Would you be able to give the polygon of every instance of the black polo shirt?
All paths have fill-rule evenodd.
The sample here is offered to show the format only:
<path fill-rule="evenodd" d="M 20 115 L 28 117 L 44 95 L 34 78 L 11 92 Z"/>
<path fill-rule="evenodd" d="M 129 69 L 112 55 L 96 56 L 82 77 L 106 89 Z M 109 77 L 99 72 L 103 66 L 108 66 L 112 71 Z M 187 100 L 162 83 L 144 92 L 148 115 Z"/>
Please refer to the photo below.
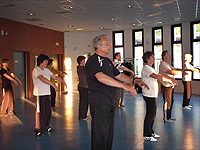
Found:
<path fill-rule="evenodd" d="M 11 72 L 12 73 L 8 67 L 6 71 L 3 67 L 0 71 L 0 73 L 2 77 L 2 88 L 8 88 L 12 87 L 11 82 L 12 81 L 8 79 L 4 76 L 2 75 L 6 74 L 10 76 L 11 76 Z"/>
<path fill-rule="evenodd" d="M 116 75 L 117 77 L 120 73 L 114 66 L 109 58 L 100 56 L 96 54 L 93 54 L 88 60 L 86 64 L 86 73 L 88 81 L 89 89 L 89 103 L 93 103 L 106 104 L 114 105 L 115 97 L 115 87 L 112 87 L 99 82 L 95 76 L 96 73 L 101 72 L 105 74 L 114 79 Z"/>

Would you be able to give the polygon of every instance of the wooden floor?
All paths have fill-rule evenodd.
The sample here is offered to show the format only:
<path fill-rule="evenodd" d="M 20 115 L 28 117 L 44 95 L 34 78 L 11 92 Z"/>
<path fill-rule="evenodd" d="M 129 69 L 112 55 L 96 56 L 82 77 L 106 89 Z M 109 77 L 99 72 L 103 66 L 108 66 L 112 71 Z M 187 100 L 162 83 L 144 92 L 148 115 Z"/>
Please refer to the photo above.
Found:
<path fill-rule="evenodd" d="M 157 142 L 144 142 L 143 135 L 143 124 L 145 113 L 145 104 L 141 94 L 138 94 L 136 98 L 134 98 L 129 94 L 126 93 L 124 103 L 127 107 L 116 109 L 115 120 L 115 130 L 113 146 L 113 150 L 180 150 L 200 150 L 200 96 L 192 95 L 191 104 L 194 107 L 190 110 L 182 110 L 182 94 L 175 94 L 175 100 L 172 115 L 177 119 L 175 123 L 164 123 L 162 118 L 163 114 L 162 108 L 163 102 L 161 94 L 158 99 L 157 114 L 154 126 L 154 131 L 162 136 Z M 63 95 L 57 94 L 56 105 L 60 108 L 53 111 L 52 118 L 52 127 L 56 129 L 56 131 L 45 135 L 44 137 L 36 137 L 33 131 L 34 129 L 34 105 L 32 102 L 25 100 L 16 100 L 15 110 L 16 108 L 16 115 L 10 115 L 5 118 L 0 117 L 0 150 L 90 150 L 91 119 L 84 121 L 78 121 L 78 91 L 70 92 L 68 95 Z"/>

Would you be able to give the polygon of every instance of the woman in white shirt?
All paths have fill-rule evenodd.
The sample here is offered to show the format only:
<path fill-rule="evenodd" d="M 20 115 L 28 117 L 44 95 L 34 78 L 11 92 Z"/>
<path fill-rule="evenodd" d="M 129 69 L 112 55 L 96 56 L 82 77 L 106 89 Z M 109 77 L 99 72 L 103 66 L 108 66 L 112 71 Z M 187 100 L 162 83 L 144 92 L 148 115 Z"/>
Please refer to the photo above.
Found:
<path fill-rule="evenodd" d="M 158 92 L 158 84 L 157 80 L 162 81 L 166 81 L 170 83 L 171 84 L 178 83 L 172 78 L 167 76 L 156 72 L 154 68 L 152 68 L 153 63 L 154 65 L 154 60 L 155 60 L 153 52 L 149 51 L 146 51 L 143 56 L 143 60 L 145 64 L 142 70 L 142 73 L 141 80 L 149 86 L 149 89 L 148 89 L 144 87 L 142 88 L 142 92 L 143 98 L 146 103 L 146 115 L 144 121 L 144 128 L 143 135 L 145 140 L 150 141 L 157 141 L 156 137 L 157 138 L 161 137 L 153 131 L 153 124 L 155 119 L 156 113 L 157 102 Z"/>
<path fill-rule="evenodd" d="M 200 69 L 195 67 L 190 64 L 192 60 L 192 55 L 190 54 L 185 54 L 184 70 L 185 69 L 189 70 L 188 69 L 191 71 L 186 71 L 187 74 L 184 75 L 182 80 L 184 87 L 183 101 L 182 105 L 183 109 L 187 109 L 185 110 L 191 109 L 192 106 L 190 105 L 189 104 L 191 96 L 191 85 L 192 75 L 192 71 L 199 72 L 200 72 Z"/>

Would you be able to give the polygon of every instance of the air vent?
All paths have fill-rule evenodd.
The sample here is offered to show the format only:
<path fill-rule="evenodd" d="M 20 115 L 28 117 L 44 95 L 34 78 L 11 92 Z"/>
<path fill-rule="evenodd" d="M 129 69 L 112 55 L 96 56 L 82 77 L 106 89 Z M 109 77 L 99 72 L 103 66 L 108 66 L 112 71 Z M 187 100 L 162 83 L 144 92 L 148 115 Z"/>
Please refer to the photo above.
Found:
<path fill-rule="evenodd" d="M 31 21 L 43 21 L 43 20 L 36 18 L 29 18 L 31 19 L 26 19 L 24 20 Z"/>

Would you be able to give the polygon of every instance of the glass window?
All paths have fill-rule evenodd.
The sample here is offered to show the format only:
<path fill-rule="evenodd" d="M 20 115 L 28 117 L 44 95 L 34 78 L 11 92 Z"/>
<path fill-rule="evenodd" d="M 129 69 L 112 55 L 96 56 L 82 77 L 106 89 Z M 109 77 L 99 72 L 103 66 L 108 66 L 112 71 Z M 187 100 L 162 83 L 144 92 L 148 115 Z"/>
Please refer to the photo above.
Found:
<path fill-rule="evenodd" d="M 113 31 L 113 54 L 116 54 L 114 53 L 119 52 L 121 55 L 121 62 L 124 62 L 124 58 L 125 60 L 124 55 L 125 57 L 124 52 L 124 31 Z"/>
<path fill-rule="evenodd" d="M 159 72 L 159 66 L 162 60 L 162 56 L 161 56 L 163 49 L 163 37 L 162 39 L 163 35 L 163 31 L 162 27 L 156 27 L 158 28 L 153 28 L 152 30 L 153 42 L 152 47 L 153 45 L 153 49 L 155 60 L 154 67 L 157 72 Z"/>
<path fill-rule="evenodd" d="M 200 56 L 200 21 L 196 21 L 198 22 L 193 22 L 191 23 L 192 31 L 192 48 L 191 52 L 193 56 L 193 66 L 199 68 L 200 68 L 200 58 L 199 60 Z M 198 79 L 199 81 L 200 77 L 200 74 L 197 72 L 193 72 L 193 79 Z"/>
<path fill-rule="evenodd" d="M 171 26 L 172 36 L 172 61 L 171 65 L 172 64 L 174 68 L 177 68 L 182 69 L 182 57 L 183 59 L 182 54 L 182 42 L 181 27 L 182 29 L 181 24 L 177 24 L 179 25 L 173 25 Z M 177 79 L 181 79 L 182 78 L 182 74 L 177 75 L 173 76 Z"/>
<path fill-rule="evenodd" d="M 143 61 L 142 57 L 144 52 L 143 48 L 144 50 L 143 39 L 143 30 L 133 30 L 133 56 L 134 60 L 133 58 L 134 64 L 134 71 L 136 75 L 136 76 L 140 78 L 141 76 L 141 71 L 143 67 Z"/>

